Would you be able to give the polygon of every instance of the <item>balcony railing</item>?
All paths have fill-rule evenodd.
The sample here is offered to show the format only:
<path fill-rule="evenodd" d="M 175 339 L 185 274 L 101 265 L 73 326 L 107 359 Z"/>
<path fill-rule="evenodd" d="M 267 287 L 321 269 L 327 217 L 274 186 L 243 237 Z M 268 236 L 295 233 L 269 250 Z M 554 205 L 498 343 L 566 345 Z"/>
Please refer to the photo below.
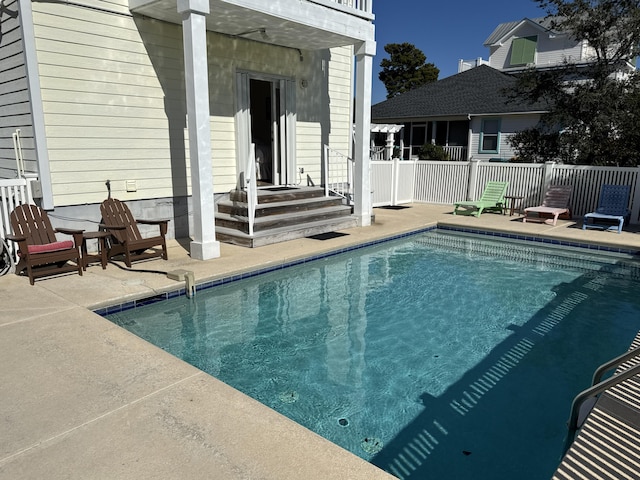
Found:
<path fill-rule="evenodd" d="M 467 154 L 467 146 L 444 146 L 443 148 L 449 155 L 450 160 L 455 161 L 468 161 Z"/>
<path fill-rule="evenodd" d="M 373 13 L 373 0 L 309 0 L 315 3 L 324 4 L 329 4 L 335 3 L 341 5 L 345 7 L 351 8 L 370 15 Z"/>

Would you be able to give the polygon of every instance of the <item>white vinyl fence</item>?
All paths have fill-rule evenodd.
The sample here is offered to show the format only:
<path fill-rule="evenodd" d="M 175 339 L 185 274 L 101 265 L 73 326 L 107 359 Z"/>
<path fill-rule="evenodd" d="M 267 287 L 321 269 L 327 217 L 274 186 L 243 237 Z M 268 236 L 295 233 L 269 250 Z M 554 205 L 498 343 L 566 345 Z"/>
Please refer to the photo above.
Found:
<path fill-rule="evenodd" d="M 488 181 L 509 181 L 507 195 L 522 196 L 521 208 L 540 205 L 549 186 L 567 184 L 573 187 L 570 205 L 573 217 L 578 218 L 595 209 L 598 203 L 600 187 L 605 184 L 628 185 L 632 188 L 629 203 L 631 210 L 631 223 L 639 223 L 640 207 L 640 167 L 623 168 L 613 167 L 559 165 L 552 162 L 544 164 L 517 164 L 493 162 L 400 161 L 372 162 L 373 206 L 394 205 L 411 202 L 421 203 L 452 204 L 459 200 L 478 200 Z M 408 177 L 414 177 L 412 186 Z"/>
<path fill-rule="evenodd" d="M 10 234 L 12 231 L 9 219 L 10 214 L 16 206 L 23 204 L 33 203 L 32 195 L 29 180 L 22 178 L 16 179 L 0 179 L 0 238 L 5 239 L 7 234 Z M 15 260 L 16 258 L 15 244 L 12 242 L 7 242 L 7 245 Z"/>
<path fill-rule="evenodd" d="M 372 205 L 375 207 L 391 205 L 393 206 L 405 203 L 411 203 L 413 200 L 413 190 L 415 183 L 415 161 L 403 161 L 396 158 L 389 161 L 371 161 L 372 172 L 377 172 L 371 176 L 372 199 Z"/>

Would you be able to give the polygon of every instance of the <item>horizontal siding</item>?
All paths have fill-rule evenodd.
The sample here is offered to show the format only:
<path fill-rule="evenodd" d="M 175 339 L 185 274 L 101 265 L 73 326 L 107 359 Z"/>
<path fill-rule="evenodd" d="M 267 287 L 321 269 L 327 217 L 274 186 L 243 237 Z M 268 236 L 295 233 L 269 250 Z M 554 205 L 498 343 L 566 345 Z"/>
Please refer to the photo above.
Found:
<path fill-rule="evenodd" d="M 8 0 L 3 3 L 5 10 L 0 16 L 0 167 L 0 178 L 15 178 L 17 173 L 14 145 L 12 136 L 18 128 L 24 141 L 21 142 L 26 172 L 35 172 L 36 168 L 34 144 L 33 139 L 33 126 L 26 73 L 24 51 L 21 35 L 19 17 L 14 18 L 6 13 L 18 11 L 18 0 Z"/>
<path fill-rule="evenodd" d="M 34 19 L 46 130 L 55 205 L 66 205 L 102 202 L 106 193 L 105 181 L 110 180 L 113 195 L 125 200 L 165 197 L 188 194 L 189 174 L 188 158 L 185 153 L 186 129 L 182 71 L 183 67 L 181 33 L 178 27 L 169 28 L 158 22 L 140 22 L 143 30 L 159 24 L 159 35 L 151 35 L 153 41 L 160 42 L 164 54 L 162 75 L 160 79 L 149 54 L 156 45 L 144 45 L 137 25 L 131 17 L 71 6 L 51 4 L 34 4 Z M 84 2 L 92 6 L 128 13 L 127 2 Z M 136 180 L 137 192 L 126 192 L 126 180 Z"/>
<path fill-rule="evenodd" d="M 33 4 L 37 51 L 55 206 L 100 202 L 104 199 L 106 179 L 111 180 L 112 194 L 126 200 L 169 197 L 183 194 L 190 181 L 181 27 L 149 19 L 129 17 L 127 0 L 93 1 L 81 2 L 94 9 L 79 8 L 69 4 L 38 2 Z M 329 142 L 347 153 L 350 144 L 352 51 L 350 47 L 321 52 L 305 52 L 302 63 L 296 50 L 237 39 L 209 33 L 208 44 L 210 81 L 211 137 L 215 193 L 225 192 L 235 187 L 237 174 L 235 128 L 235 71 L 242 70 L 295 79 L 298 126 L 296 151 L 298 163 L 319 179 L 322 142 Z M 125 192 L 126 180 L 136 180 L 137 192 Z M 323 79 L 320 64 L 328 60 L 328 77 Z M 305 79 L 310 87 L 301 88 L 299 79 Z M 123 15 L 111 14 L 100 9 L 115 10 Z M 325 92 L 319 102 L 318 91 Z"/>
<path fill-rule="evenodd" d="M 508 159 L 515 156 L 515 152 L 512 147 L 508 144 L 508 139 L 515 133 L 536 125 L 540 119 L 539 115 L 513 115 L 501 117 L 500 136 L 499 153 L 479 153 L 479 146 L 482 121 L 483 117 L 474 117 L 471 121 L 472 139 L 469 152 L 471 158 L 487 160 L 491 158 L 503 158 Z"/>
<path fill-rule="evenodd" d="M 580 43 L 573 40 L 570 37 L 561 35 L 552 37 L 531 25 L 525 24 L 518 29 L 513 36 L 507 39 L 499 46 L 492 49 L 489 59 L 489 65 L 500 70 L 514 68 L 510 63 L 512 42 L 515 38 L 519 38 L 531 36 L 537 36 L 537 41 L 535 61 L 537 66 L 541 67 L 560 64 L 566 59 L 570 59 L 574 61 L 578 61 L 582 59 L 582 47 Z M 522 67 L 517 65 L 515 68 Z"/>
<path fill-rule="evenodd" d="M 296 148 L 297 162 L 297 166 L 305 168 L 305 179 L 307 175 L 315 182 L 318 182 L 321 177 L 321 166 L 318 160 L 320 155 L 322 155 L 322 131 L 319 124 L 314 122 L 304 122 L 298 121 L 297 126 L 297 143 Z"/>
<path fill-rule="evenodd" d="M 330 107 L 330 122 L 331 128 L 329 136 L 329 147 L 346 155 L 351 155 L 352 108 L 352 102 L 353 94 L 351 80 L 351 74 L 353 70 L 353 54 L 352 47 L 339 47 L 331 50 L 331 60 L 328 78 L 328 87 Z M 319 175 L 316 181 L 322 180 Z"/>

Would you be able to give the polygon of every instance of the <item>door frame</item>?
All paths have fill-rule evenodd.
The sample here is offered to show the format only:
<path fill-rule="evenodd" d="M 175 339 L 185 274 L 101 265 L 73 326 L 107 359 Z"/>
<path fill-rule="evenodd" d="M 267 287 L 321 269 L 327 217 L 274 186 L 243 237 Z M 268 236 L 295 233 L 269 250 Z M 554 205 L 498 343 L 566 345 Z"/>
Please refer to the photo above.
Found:
<path fill-rule="evenodd" d="M 236 75 L 236 163 L 238 187 L 242 187 L 242 180 L 250 152 L 251 144 L 250 80 L 256 80 L 265 81 L 271 83 L 271 96 L 272 102 L 276 101 L 276 89 L 280 88 L 279 109 L 272 108 L 272 126 L 279 125 L 279 132 L 272 132 L 274 140 L 271 145 L 279 150 L 271 155 L 275 163 L 279 158 L 281 171 L 276 184 L 275 174 L 277 170 L 273 169 L 274 184 L 283 185 L 293 184 L 295 180 L 296 164 L 296 98 L 295 93 L 296 81 L 288 77 L 273 75 L 257 72 L 237 70 Z M 275 114 L 279 111 L 280 115 L 279 122 L 275 122 Z"/>

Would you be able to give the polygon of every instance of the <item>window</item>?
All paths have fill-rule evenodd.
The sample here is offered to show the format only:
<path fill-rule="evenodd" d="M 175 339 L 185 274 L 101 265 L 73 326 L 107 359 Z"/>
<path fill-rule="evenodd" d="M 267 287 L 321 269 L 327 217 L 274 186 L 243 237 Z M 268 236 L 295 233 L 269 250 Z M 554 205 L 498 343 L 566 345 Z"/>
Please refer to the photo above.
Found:
<path fill-rule="evenodd" d="M 514 38 L 511 45 L 511 51 L 510 66 L 517 66 L 526 65 L 531 63 L 535 63 L 535 57 L 537 41 L 537 36 L 532 36 L 530 37 Z"/>
<path fill-rule="evenodd" d="M 480 136 L 480 144 L 479 153 L 499 153 L 499 143 L 500 119 L 484 119 L 482 122 L 482 126 Z"/>
<path fill-rule="evenodd" d="M 411 144 L 411 156 L 415 156 L 418 155 L 421 148 L 426 143 L 427 139 L 426 140 L 427 129 L 425 124 L 412 124 L 410 146 Z"/>

